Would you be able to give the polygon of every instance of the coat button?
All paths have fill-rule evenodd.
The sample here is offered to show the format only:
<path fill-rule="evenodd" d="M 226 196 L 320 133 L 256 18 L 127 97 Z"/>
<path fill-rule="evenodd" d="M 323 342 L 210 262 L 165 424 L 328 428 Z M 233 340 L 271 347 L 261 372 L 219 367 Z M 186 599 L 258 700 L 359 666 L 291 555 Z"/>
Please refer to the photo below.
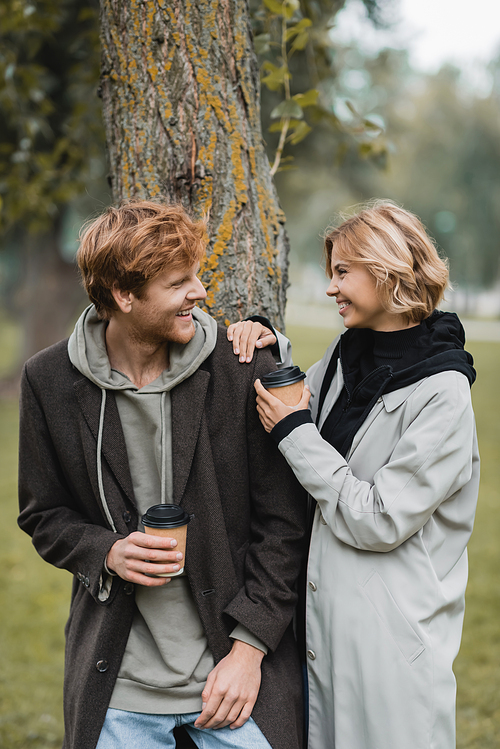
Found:
<path fill-rule="evenodd" d="M 83 581 L 86 588 L 87 586 L 87 589 L 90 585 L 90 581 L 88 577 L 85 577 Z"/>
<path fill-rule="evenodd" d="M 315 660 L 316 659 L 316 655 L 313 650 L 308 650 L 307 653 L 309 659 L 311 660 Z"/>
<path fill-rule="evenodd" d="M 96 663 L 96 668 L 99 672 L 103 673 L 107 671 L 109 665 L 107 661 L 108 660 L 102 659 Z"/>
<path fill-rule="evenodd" d="M 124 519 L 125 523 L 130 523 L 132 519 L 132 516 L 130 512 L 128 511 L 124 511 L 122 515 L 123 519 Z"/>
<path fill-rule="evenodd" d="M 129 582 L 127 582 L 124 586 L 123 590 L 126 595 L 131 595 L 134 591 L 134 584 Z"/>
<path fill-rule="evenodd" d="M 308 584 L 309 588 L 313 591 L 316 591 L 317 589 L 317 587 L 315 583 L 311 581 L 309 581 Z"/>

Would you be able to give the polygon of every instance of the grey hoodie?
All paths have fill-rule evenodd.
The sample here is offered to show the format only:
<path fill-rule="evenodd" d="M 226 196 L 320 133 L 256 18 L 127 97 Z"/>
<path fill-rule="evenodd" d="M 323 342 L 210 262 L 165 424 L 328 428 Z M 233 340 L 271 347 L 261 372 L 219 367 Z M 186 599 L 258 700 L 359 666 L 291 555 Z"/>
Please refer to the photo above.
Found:
<path fill-rule="evenodd" d="M 105 343 L 106 323 L 99 319 L 93 304 L 82 313 L 69 340 L 68 351 L 71 362 L 85 377 L 102 389 L 103 397 L 99 435 L 102 440 L 104 406 L 107 389 L 115 391 L 115 397 L 124 433 L 135 496 L 141 515 L 150 505 L 172 501 L 172 459 L 170 401 L 170 390 L 194 373 L 213 350 L 216 344 L 217 328 L 216 322 L 207 314 L 196 308 L 192 312 L 195 320 L 195 335 L 188 344 L 170 344 L 169 354 L 170 366 L 154 381 L 140 390 L 123 374 L 110 366 Z M 111 526 L 115 530 L 105 498 L 101 489 L 101 500 Z M 100 472 L 101 458 L 99 449 L 97 464 Z M 103 484 L 99 475 L 100 490 Z"/>

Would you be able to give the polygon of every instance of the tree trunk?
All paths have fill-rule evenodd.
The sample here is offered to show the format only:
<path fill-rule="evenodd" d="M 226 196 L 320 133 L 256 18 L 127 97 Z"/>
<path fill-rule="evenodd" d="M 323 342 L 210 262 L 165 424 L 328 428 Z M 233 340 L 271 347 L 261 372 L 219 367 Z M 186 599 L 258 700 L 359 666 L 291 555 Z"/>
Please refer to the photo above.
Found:
<path fill-rule="evenodd" d="M 101 0 L 102 94 L 114 201 L 126 198 L 159 198 L 182 203 L 196 218 L 209 212 L 209 246 L 202 274 L 208 293 L 206 308 L 215 318 L 232 321 L 259 312 L 283 329 L 288 260 L 288 241 L 284 226 L 285 219 L 271 178 L 261 134 L 258 66 L 252 44 L 247 2 L 242 0 Z"/>

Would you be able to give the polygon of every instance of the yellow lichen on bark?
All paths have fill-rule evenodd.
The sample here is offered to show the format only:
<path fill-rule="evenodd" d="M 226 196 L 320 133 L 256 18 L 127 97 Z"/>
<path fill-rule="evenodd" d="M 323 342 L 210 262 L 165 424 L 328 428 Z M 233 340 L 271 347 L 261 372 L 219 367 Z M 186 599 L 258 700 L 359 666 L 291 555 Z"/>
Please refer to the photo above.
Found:
<path fill-rule="evenodd" d="M 219 271 L 215 271 L 211 274 L 210 281 L 206 286 L 207 296 L 204 302 L 207 308 L 212 309 L 217 300 L 216 295 L 219 290 L 224 279 L 224 271 L 220 270 Z M 213 309 L 211 313 L 217 316 L 223 313 L 221 309 L 216 313 Z"/>
<path fill-rule="evenodd" d="M 212 254 L 206 258 L 202 266 L 202 272 L 214 270 L 218 265 L 219 257 L 223 255 L 224 251 L 232 237 L 233 233 L 233 222 L 236 211 L 236 201 L 232 198 L 219 226 L 216 239 L 213 247 Z"/>
<path fill-rule="evenodd" d="M 153 40 L 153 29 L 155 17 L 155 12 L 153 3 L 145 4 L 145 11 L 144 34 L 143 45 L 145 50 L 147 65 L 147 71 L 150 76 L 153 83 L 154 84 L 158 75 L 158 68 L 154 59 L 152 50 Z"/>

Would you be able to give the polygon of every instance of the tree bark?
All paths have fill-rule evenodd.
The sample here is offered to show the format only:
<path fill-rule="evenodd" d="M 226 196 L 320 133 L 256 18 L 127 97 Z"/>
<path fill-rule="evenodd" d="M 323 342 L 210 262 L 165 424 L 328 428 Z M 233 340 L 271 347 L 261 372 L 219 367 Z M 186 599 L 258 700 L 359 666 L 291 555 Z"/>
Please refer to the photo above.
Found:
<path fill-rule="evenodd" d="M 180 202 L 197 218 L 209 212 L 209 245 L 202 278 L 207 287 L 206 309 L 216 318 L 230 322 L 256 313 L 267 315 L 278 327 L 283 328 L 288 272 L 288 240 L 284 226 L 285 219 L 271 177 L 261 133 L 258 67 L 253 47 L 246 0 L 101 0 L 102 94 L 110 164 L 110 176 L 114 201 L 126 198 L 149 198 Z"/>

